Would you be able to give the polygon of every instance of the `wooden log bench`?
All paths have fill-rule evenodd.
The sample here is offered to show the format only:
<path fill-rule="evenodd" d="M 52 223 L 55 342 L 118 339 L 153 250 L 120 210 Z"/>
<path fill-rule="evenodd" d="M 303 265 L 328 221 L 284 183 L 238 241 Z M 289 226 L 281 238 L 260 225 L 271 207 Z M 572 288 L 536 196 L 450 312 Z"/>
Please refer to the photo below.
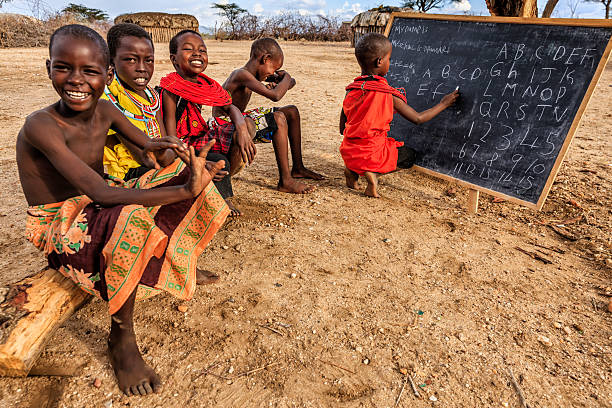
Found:
<path fill-rule="evenodd" d="M 5 376 L 22 377 L 28 375 L 52 333 L 59 327 L 80 307 L 92 296 L 77 287 L 73 282 L 54 269 L 46 268 L 38 273 L 19 282 L 4 290 L 4 295 L 0 297 L 0 375 Z"/>

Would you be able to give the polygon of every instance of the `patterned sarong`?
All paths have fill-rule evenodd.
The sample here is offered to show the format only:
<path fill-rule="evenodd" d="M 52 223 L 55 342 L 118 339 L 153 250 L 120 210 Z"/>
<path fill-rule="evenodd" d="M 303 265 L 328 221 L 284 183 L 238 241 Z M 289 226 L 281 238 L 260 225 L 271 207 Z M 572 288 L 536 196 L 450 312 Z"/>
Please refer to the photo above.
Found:
<path fill-rule="evenodd" d="M 197 198 L 172 204 L 152 207 L 144 207 L 140 205 L 120 205 L 112 207 L 102 207 L 92 202 L 90 198 L 84 195 L 71 198 L 63 202 L 29 207 L 26 228 L 27 239 L 47 255 L 49 266 L 58 270 L 85 291 L 109 302 L 109 313 L 114 315 L 138 286 L 137 299 L 146 298 L 164 290 L 181 299 L 190 300 L 195 291 L 197 259 L 230 213 L 224 200 L 211 182 Z M 178 158 L 173 164 L 163 169 L 150 171 L 138 179 L 125 182 L 109 175 L 108 184 L 117 187 L 147 189 L 184 184 L 189 176 L 189 169 Z"/>
<path fill-rule="evenodd" d="M 243 112 L 243 116 L 251 118 L 255 123 L 256 133 L 254 138 L 254 142 L 271 143 L 272 135 L 277 131 L 278 127 L 273 115 L 277 108 L 275 107 L 269 108 L 259 107 Z M 230 118 L 225 116 L 215 117 L 210 119 L 208 123 L 209 127 L 213 128 L 216 126 L 225 126 L 230 122 Z"/>
<path fill-rule="evenodd" d="M 161 137 L 161 131 L 155 115 L 160 108 L 160 98 L 157 92 L 151 87 L 147 87 L 145 91 L 148 97 L 148 100 L 124 88 L 116 76 L 108 87 L 106 87 L 101 99 L 107 99 L 129 119 L 131 123 L 152 138 L 157 138 Z M 131 168 L 136 168 L 142 166 L 133 157 L 129 151 L 121 142 L 111 148 L 105 145 L 104 152 L 104 158 L 103 162 L 106 174 L 122 179 Z M 116 133 L 114 130 L 109 130 L 108 135 L 112 135 Z"/>

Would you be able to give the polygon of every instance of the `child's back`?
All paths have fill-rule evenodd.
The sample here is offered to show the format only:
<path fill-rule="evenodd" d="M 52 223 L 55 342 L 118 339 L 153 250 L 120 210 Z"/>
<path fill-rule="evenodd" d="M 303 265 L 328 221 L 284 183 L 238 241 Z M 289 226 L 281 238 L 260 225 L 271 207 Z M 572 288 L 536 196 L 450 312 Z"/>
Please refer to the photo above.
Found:
<path fill-rule="evenodd" d="M 389 86 L 384 77 L 389 70 L 392 47 L 390 41 L 381 34 L 371 33 L 362 37 L 356 45 L 355 54 L 363 74 L 347 87 L 340 120 L 340 133 L 344 135 L 340 149 L 345 165 L 345 172 L 346 183 L 349 188 L 357 188 L 359 176 L 363 176 L 367 179 L 366 196 L 379 197 L 377 190 L 378 174 L 384 174 L 400 168 L 409 168 L 414 164 L 415 152 L 403 144 L 387 136 L 394 111 L 416 124 L 428 121 L 452 104 L 458 96 L 457 91 L 443 97 L 442 101 L 432 108 L 420 113 L 416 112 L 406 102 L 406 98 L 399 90 Z"/>

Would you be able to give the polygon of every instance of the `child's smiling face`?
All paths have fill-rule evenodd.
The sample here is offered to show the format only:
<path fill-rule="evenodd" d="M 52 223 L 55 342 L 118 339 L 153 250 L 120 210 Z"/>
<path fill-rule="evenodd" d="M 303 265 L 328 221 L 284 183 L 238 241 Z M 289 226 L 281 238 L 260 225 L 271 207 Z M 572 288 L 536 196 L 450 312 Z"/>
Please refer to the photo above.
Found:
<path fill-rule="evenodd" d="M 123 86 L 135 92 L 141 96 L 145 96 L 144 92 L 154 72 L 154 50 L 152 45 L 148 39 L 132 36 L 121 37 L 115 53 L 116 55 L 112 57 L 115 70 L 117 75 Z"/>
<path fill-rule="evenodd" d="M 47 72 L 55 90 L 61 98 L 61 104 L 74 111 L 80 112 L 95 108 L 98 100 L 102 94 L 106 84 L 110 81 L 111 75 L 100 49 L 100 45 L 88 39 L 78 38 L 68 35 L 60 35 L 54 42 L 47 65 Z"/>
<path fill-rule="evenodd" d="M 170 58 L 180 76 L 186 79 L 194 79 L 207 68 L 208 58 L 207 49 L 201 37 L 201 36 L 191 33 L 187 33 L 180 36 L 178 40 L 178 45 L 176 54 L 171 54 Z"/>

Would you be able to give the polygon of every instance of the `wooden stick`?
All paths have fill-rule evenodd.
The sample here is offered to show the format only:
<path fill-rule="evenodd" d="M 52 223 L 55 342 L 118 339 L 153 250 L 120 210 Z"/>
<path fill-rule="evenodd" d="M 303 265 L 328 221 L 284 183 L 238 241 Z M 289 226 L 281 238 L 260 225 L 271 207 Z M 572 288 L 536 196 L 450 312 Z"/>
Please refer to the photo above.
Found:
<path fill-rule="evenodd" d="M 471 189 L 469 190 L 468 203 L 468 211 L 473 214 L 476 214 L 478 209 L 479 195 L 479 191 L 477 190 Z"/>
<path fill-rule="evenodd" d="M 265 369 L 272 366 L 279 364 L 278 362 L 274 362 L 255 369 L 253 369 L 239 374 L 232 378 L 238 378 L 244 376 L 246 376 Z"/>
<path fill-rule="evenodd" d="M 529 405 L 528 405 L 520 387 L 519 386 L 517 381 L 510 367 L 508 367 L 508 371 L 512 385 L 518 395 L 522 408 L 529 408 Z"/>
<path fill-rule="evenodd" d="M 340 369 L 348 372 L 352 374 L 356 374 L 357 373 L 349 369 L 343 367 L 332 362 L 327 361 L 319 358 L 319 361 Z"/>
<path fill-rule="evenodd" d="M 416 386 L 413 380 L 411 375 L 408 374 L 407 376 L 412 389 L 414 394 L 417 398 L 420 398 L 420 395 Z"/>
<path fill-rule="evenodd" d="M 403 383 L 399 394 L 395 402 L 394 407 L 397 407 L 398 405 L 404 390 L 406 384 L 408 380 L 408 374 L 406 374 L 405 378 Z"/>
<path fill-rule="evenodd" d="M 3 312 L 13 314 L 13 318 L 8 327 L 0 336 L 0 375 L 21 377 L 26 376 L 36 361 L 52 333 L 60 326 L 80 307 L 92 296 L 79 288 L 70 280 L 54 269 L 47 268 L 34 275 L 14 285 L 15 294 L 2 305 Z"/>
<path fill-rule="evenodd" d="M 538 260 L 546 264 L 552 264 L 551 260 L 535 252 L 529 251 L 517 246 L 516 245 L 515 249 L 529 256 L 534 259 Z"/>
<path fill-rule="evenodd" d="M 281 335 L 279 336 L 284 336 L 284 333 L 281 332 L 269 326 L 258 324 L 256 325 L 258 326 L 267 329 L 275 333 Z"/>

